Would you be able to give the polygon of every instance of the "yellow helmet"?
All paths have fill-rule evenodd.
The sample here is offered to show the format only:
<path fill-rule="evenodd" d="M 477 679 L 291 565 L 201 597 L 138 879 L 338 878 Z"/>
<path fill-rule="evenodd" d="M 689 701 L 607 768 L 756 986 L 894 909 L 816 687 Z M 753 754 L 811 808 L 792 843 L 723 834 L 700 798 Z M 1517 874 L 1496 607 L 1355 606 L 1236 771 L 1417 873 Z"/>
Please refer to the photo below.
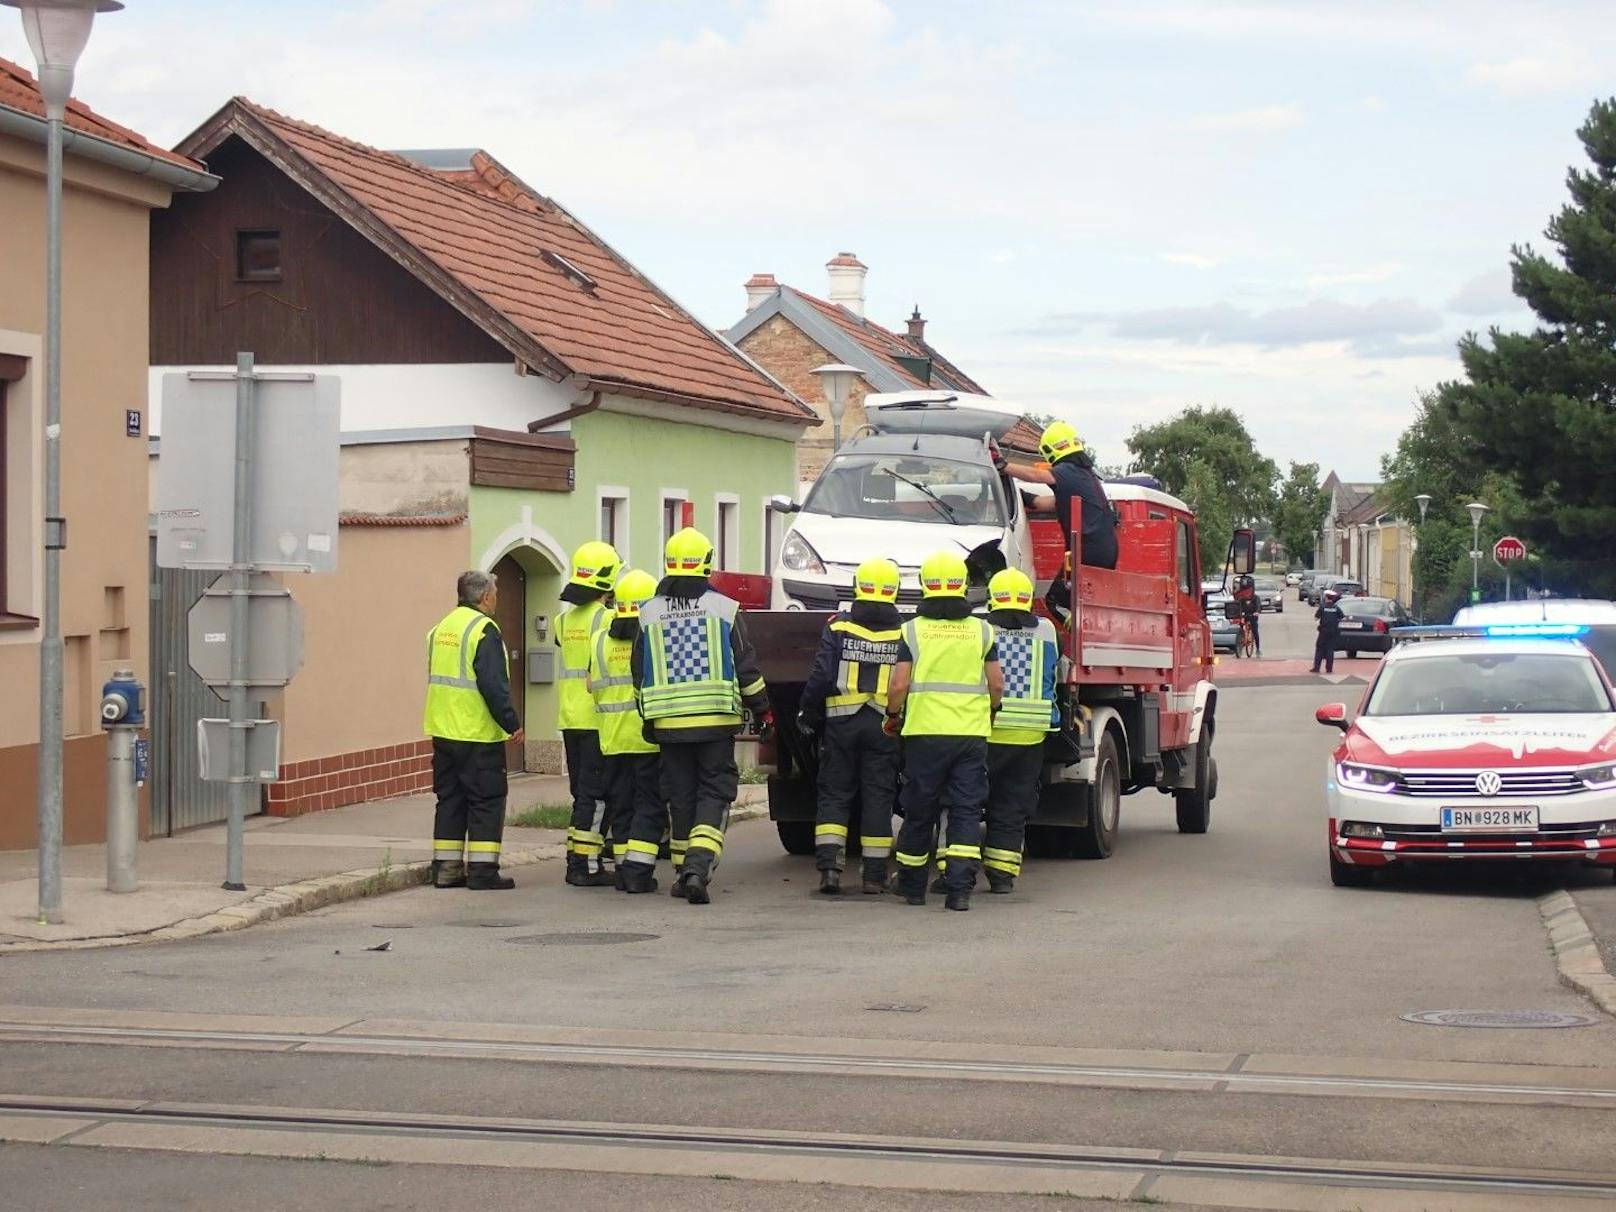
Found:
<path fill-rule="evenodd" d="M 638 618 L 641 604 L 655 594 L 657 580 L 647 572 L 637 569 L 629 569 L 618 579 L 614 591 L 615 613 L 618 618 Z"/>
<path fill-rule="evenodd" d="M 572 558 L 569 583 L 589 589 L 605 591 L 611 590 L 621 568 L 621 559 L 614 547 L 604 541 L 594 540 L 585 543 L 576 550 Z"/>
<path fill-rule="evenodd" d="M 965 597 L 968 573 L 964 559 L 958 554 L 945 551 L 933 554 L 922 563 L 920 571 L 923 598 L 946 597 Z"/>
<path fill-rule="evenodd" d="M 1034 588 L 1032 581 L 1020 569 L 1006 568 L 994 575 L 989 582 L 988 593 L 993 608 L 1030 611 L 1032 607 Z"/>
<path fill-rule="evenodd" d="M 1053 464 L 1070 455 L 1082 452 L 1086 448 L 1072 425 L 1065 421 L 1058 420 L 1051 423 L 1043 430 L 1040 440 L 1040 450 L 1046 460 Z"/>
<path fill-rule="evenodd" d="M 854 601 L 871 601 L 890 604 L 896 602 L 900 581 L 900 573 L 896 564 L 887 558 L 873 558 L 860 564 L 854 573 Z"/>
<path fill-rule="evenodd" d="M 666 573 L 670 575 L 707 577 L 712 570 L 713 548 L 707 537 L 694 528 L 685 527 L 670 537 L 665 547 L 664 564 Z"/>

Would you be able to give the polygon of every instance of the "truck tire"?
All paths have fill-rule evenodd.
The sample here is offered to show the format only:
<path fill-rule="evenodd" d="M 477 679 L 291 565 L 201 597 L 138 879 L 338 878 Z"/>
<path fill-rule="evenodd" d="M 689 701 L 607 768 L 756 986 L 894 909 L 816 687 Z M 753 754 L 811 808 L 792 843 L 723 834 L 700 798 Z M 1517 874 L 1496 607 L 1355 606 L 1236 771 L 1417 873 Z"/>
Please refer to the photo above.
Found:
<path fill-rule="evenodd" d="M 1213 735 L 1209 721 L 1197 742 L 1194 762 L 1195 784 L 1192 788 L 1178 789 L 1174 794 L 1178 832 L 1189 834 L 1205 834 L 1209 828 L 1215 787 L 1213 781 L 1211 752 Z"/>
<path fill-rule="evenodd" d="M 814 838 L 814 821 L 776 821 L 777 830 L 781 844 L 787 853 L 799 856 L 811 856 L 815 853 Z"/>
<path fill-rule="evenodd" d="M 1024 850 L 1027 857 L 1038 859 L 1068 859 L 1073 857 L 1073 841 L 1078 831 L 1073 827 L 1054 825 L 1029 825 L 1025 831 Z"/>
<path fill-rule="evenodd" d="M 1119 825 L 1122 775 L 1118 750 L 1113 734 L 1108 730 L 1098 739 L 1093 782 L 1084 789 L 1089 805 L 1088 824 L 1074 830 L 1073 844 L 1076 857 L 1095 860 L 1108 858 L 1114 850 Z"/>

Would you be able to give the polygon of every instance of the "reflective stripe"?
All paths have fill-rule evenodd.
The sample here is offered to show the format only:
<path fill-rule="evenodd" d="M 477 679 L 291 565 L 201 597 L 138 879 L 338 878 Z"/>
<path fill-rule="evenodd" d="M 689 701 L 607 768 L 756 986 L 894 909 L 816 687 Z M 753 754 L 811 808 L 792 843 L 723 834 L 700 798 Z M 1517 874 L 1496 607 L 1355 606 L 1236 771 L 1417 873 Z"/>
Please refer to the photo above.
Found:
<path fill-rule="evenodd" d="M 928 692 L 970 694 L 983 693 L 987 691 L 987 682 L 985 674 L 979 683 L 930 682 L 915 682 L 910 685 L 911 692 Z"/>
<path fill-rule="evenodd" d="M 504 741 L 508 735 L 493 717 L 478 688 L 471 665 L 475 648 L 489 631 L 504 644 L 492 619 L 470 607 L 458 606 L 428 633 L 427 689 L 423 713 L 423 734 L 454 741 L 483 742 Z"/>
<path fill-rule="evenodd" d="M 911 855 L 900 852 L 896 852 L 894 856 L 899 864 L 905 866 L 922 868 L 926 866 L 928 855 Z"/>
<path fill-rule="evenodd" d="M 988 869 L 1000 871 L 1013 876 L 1020 874 L 1021 868 L 1020 862 L 1011 862 L 1007 860 L 988 858 L 983 860 L 983 866 Z"/>
<path fill-rule="evenodd" d="M 750 697 L 764 692 L 766 688 L 766 683 L 761 677 L 750 683 L 739 688 L 743 697 Z"/>
<path fill-rule="evenodd" d="M 639 864 L 654 867 L 659 858 L 654 847 L 649 853 L 631 848 L 623 857 L 623 864 Z M 634 842 L 629 844 L 633 846 Z"/>
<path fill-rule="evenodd" d="M 476 689 L 477 685 L 474 679 L 466 679 L 448 676 L 428 674 L 428 685 L 438 685 L 452 687 L 460 689 Z"/>
<path fill-rule="evenodd" d="M 970 845 L 955 844 L 948 846 L 944 852 L 945 857 L 951 859 L 976 860 L 981 858 L 981 851 L 978 846 Z"/>
<path fill-rule="evenodd" d="M 890 855 L 894 839 L 890 837 L 861 837 L 860 842 L 865 859 L 885 859 Z"/>
<path fill-rule="evenodd" d="M 637 709 L 637 704 L 632 700 L 622 702 L 602 703 L 597 705 L 597 711 L 603 714 L 620 713 Z"/>
<path fill-rule="evenodd" d="M 894 843 L 894 838 L 890 836 L 881 837 L 861 835 L 859 840 L 862 846 L 868 847 L 873 845 L 890 847 Z"/>
<path fill-rule="evenodd" d="M 562 680 L 587 678 L 587 670 L 579 670 L 563 669 L 560 675 Z"/>
<path fill-rule="evenodd" d="M 659 855 L 660 847 L 657 843 L 647 842 L 635 839 L 630 839 L 625 846 L 631 858 L 634 854 L 650 855 L 653 860 Z"/>
<path fill-rule="evenodd" d="M 468 841 L 465 846 L 467 853 L 498 853 L 501 849 L 501 841 Z"/>
<path fill-rule="evenodd" d="M 823 834 L 846 838 L 849 834 L 848 826 L 827 823 L 816 825 L 815 830 L 816 836 Z"/>
<path fill-rule="evenodd" d="M 434 839 L 433 844 L 434 852 L 446 851 L 458 854 L 462 852 L 465 844 L 462 839 L 447 840 L 443 839 Z"/>
<path fill-rule="evenodd" d="M 592 690 L 619 686 L 629 686 L 633 684 L 632 676 L 611 676 L 593 680 L 590 684 Z"/>
<path fill-rule="evenodd" d="M 719 830 L 709 825 L 698 825 L 692 828 L 688 843 L 688 849 L 708 851 L 716 855 L 722 852 L 724 841 L 724 834 Z"/>
<path fill-rule="evenodd" d="M 1021 853 L 1017 851 L 988 847 L 983 852 L 985 859 L 996 859 L 1009 862 L 1019 862 L 1021 858 Z"/>

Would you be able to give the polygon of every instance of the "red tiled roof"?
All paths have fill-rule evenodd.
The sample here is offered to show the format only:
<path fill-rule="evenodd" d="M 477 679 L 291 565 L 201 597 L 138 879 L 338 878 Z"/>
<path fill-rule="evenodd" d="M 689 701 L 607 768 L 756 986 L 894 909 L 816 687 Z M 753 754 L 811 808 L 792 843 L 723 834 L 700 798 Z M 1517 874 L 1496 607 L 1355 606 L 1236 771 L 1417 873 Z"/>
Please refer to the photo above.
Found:
<path fill-rule="evenodd" d="M 72 130 L 149 155 L 196 172 L 205 172 L 204 166 L 196 161 L 155 145 L 136 132 L 111 121 L 78 101 L 70 100 L 65 125 Z M 43 119 L 45 115 L 43 100 L 35 76 L 14 62 L 0 58 L 0 106 Z"/>
<path fill-rule="evenodd" d="M 1040 441 L 1042 434 L 1041 429 L 1024 416 L 1000 441 L 1000 446 L 1009 451 L 1029 454 L 1041 460 Z"/>
<path fill-rule="evenodd" d="M 306 187 L 337 191 L 352 205 L 336 209 L 362 230 L 379 223 L 382 233 L 366 233 L 446 296 L 515 353 L 559 376 L 582 376 L 601 390 L 652 396 L 743 415 L 817 424 L 811 410 L 713 334 L 555 202 L 532 191 L 484 152 L 475 154 L 467 171 L 438 171 L 277 113 L 238 97 L 181 146 L 189 151 L 210 150 L 232 134 L 241 136 Z"/>
<path fill-rule="evenodd" d="M 989 394 L 928 344 L 902 336 L 866 318 L 857 316 L 846 308 L 815 297 L 793 287 L 787 287 L 848 335 L 867 351 L 878 357 L 916 389 L 942 387 L 982 394 Z M 901 357 L 930 358 L 934 373 L 930 382 L 923 382 L 897 359 Z"/>

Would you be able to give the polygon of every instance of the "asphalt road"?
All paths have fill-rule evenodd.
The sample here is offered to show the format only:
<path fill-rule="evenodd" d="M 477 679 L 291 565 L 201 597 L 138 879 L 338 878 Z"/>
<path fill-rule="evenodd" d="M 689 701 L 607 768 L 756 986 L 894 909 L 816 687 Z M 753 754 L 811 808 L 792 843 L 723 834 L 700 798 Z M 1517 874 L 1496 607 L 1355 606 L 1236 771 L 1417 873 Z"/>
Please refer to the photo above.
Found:
<path fill-rule="evenodd" d="M 526 868 L 512 894 L 415 891 L 191 943 L 9 957 L 0 968 L 0 1026 L 40 1017 L 211 1031 L 248 1025 L 321 1034 L 318 1042 L 0 1035 L 0 1093 L 440 1116 L 467 1115 L 797 1134 L 864 1134 L 920 1141 L 1032 1142 L 1051 1147 L 1327 1159 L 1370 1165 L 1536 1168 L 1589 1173 L 1612 1167 L 1616 1027 L 1558 981 L 1535 901 L 1562 876 L 1464 871 L 1358 891 L 1331 888 L 1325 872 L 1322 778 L 1332 736 L 1310 718 L 1329 687 L 1259 686 L 1224 690 L 1216 739 L 1222 786 L 1209 835 L 1177 835 L 1168 798 L 1149 792 L 1125 800 L 1121 844 L 1109 862 L 1033 862 L 1014 896 L 979 896 L 969 915 L 876 898 L 814 896 L 811 863 L 782 854 L 766 821 L 735 827 L 708 906 L 562 886 L 558 867 Z M 660 1203 L 679 1181 L 702 1208 L 830 1206 L 819 1188 L 773 1194 L 765 1179 L 843 1184 L 836 1207 L 901 1207 L 893 1190 L 933 1186 L 957 1192 L 927 1208 L 1021 1207 L 974 1184 L 1008 1181 L 948 1163 L 891 1180 L 831 1156 L 752 1173 L 727 1155 L 681 1163 L 637 1145 L 591 1166 L 549 1154 L 544 1181 L 606 1209 Z M 183 1166 L 166 1171 L 174 1208 L 239 1167 L 277 1207 L 310 1207 L 327 1181 L 354 1206 L 445 1207 L 428 1196 L 455 1170 L 420 1153 L 420 1186 L 399 1178 L 400 1166 L 311 1161 L 297 1143 L 241 1149 L 193 1125 Z M 108 1149 L 16 1144 L 0 1148 L 0 1182 L 19 1192 L 76 1183 L 86 1207 L 117 1206 Z M 1011 1189 L 1256 1205 L 1258 1197 L 1129 1174 L 1114 1187 L 1022 1176 Z M 1569 1030 L 1474 1030 L 1416 1025 L 1399 1018 L 1412 1010 L 1556 1010 L 1596 1020 Z M 490 1159 L 460 1186 L 486 1208 L 518 1207 L 523 1177 Z M 455 1052 L 451 1036 L 600 1046 L 599 1054 Z M 147 1149 L 183 1148 L 128 1129 L 89 1129 L 79 1143 L 142 1142 L 131 1173 L 157 1166 Z M 1270 655 L 1310 639 L 1311 619 L 1268 616 Z M 1249 1081 L 1251 1071 L 1355 1075 L 1344 1085 L 1297 1077 L 1275 1087 Z M 754 1057 L 807 1050 L 843 1058 L 805 1066 Z M 1338 1206 L 1283 1187 L 1268 1206 Z M 415 1041 L 390 1050 L 370 1037 L 390 1029 Z M 1355 1187 L 1340 1206 L 1377 1206 Z M 1378 1090 L 1370 1079 L 1428 1084 Z M 213 1153 L 261 1152 L 250 1164 Z"/>

